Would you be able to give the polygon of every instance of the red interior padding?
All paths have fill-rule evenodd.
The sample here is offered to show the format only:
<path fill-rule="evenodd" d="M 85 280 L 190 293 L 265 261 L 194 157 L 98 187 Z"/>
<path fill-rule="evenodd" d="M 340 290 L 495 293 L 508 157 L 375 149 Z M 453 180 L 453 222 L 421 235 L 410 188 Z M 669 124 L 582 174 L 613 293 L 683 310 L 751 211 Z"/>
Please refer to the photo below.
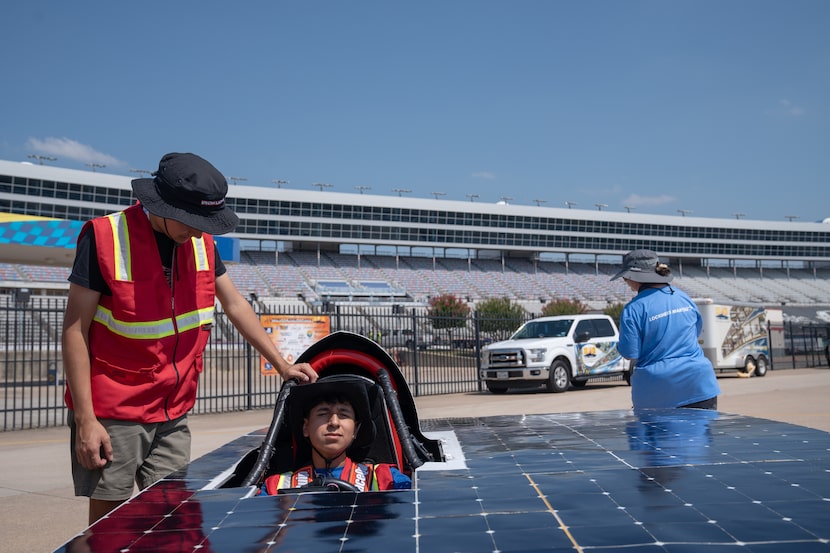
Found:
<path fill-rule="evenodd" d="M 322 375 L 326 368 L 333 365 L 344 364 L 348 364 L 355 365 L 366 370 L 372 375 L 373 379 L 377 381 L 377 374 L 380 369 L 386 370 L 386 367 L 376 358 L 368 354 L 354 350 L 342 349 L 335 349 L 320 353 L 312 359 L 309 363 L 315 370 L 318 374 Z M 393 389 L 397 390 L 396 382 L 390 378 Z"/>

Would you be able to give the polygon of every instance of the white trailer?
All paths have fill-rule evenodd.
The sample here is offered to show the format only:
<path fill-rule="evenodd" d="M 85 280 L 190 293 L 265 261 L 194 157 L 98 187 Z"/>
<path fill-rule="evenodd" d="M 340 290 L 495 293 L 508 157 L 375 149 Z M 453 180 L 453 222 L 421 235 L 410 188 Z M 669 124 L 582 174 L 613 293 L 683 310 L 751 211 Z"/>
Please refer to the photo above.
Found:
<path fill-rule="evenodd" d="M 770 342 L 773 337 L 771 331 L 783 330 L 782 312 L 780 308 L 768 308 L 758 304 L 722 304 L 707 298 L 694 300 L 702 314 L 703 328 L 699 340 L 704 352 L 716 371 L 736 370 L 747 376 L 764 376 L 769 368 L 771 357 Z"/>

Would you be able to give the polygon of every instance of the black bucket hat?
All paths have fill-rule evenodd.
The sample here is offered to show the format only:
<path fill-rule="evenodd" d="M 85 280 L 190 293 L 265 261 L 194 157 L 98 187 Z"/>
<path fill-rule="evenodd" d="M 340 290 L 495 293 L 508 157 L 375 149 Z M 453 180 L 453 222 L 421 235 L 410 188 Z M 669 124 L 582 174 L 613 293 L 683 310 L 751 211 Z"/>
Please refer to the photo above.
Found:
<path fill-rule="evenodd" d="M 167 153 L 161 160 L 153 178 L 132 179 L 132 188 L 135 195 L 143 206 L 152 214 L 160 217 L 172 219 L 200 231 L 215 235 L 225 234 L 233 230 L 238 224 L 239 220 L 236 215 L 225 203 L 228 187 L 226 179 L 214 166 L 204 159 L 192 153 Z"/>
<path fill-rule="evenodd" d="M 625 255 L 622 261 L 622 269 L 609 279 L 614 280 L 622 277 L 640 283 L 668 283 L 673 279 L 673 275 L 661 275 L 656 272 L 659 259 L 656 253 L 650 250 L 644 249 L 638 249 L 630 252 Z"/>
<path fill-rule="evenodd" d="M 287 401 L 288 405 L 288 423 L 297 440 L 305 439 L 302 432 L 303 420 L 316 399 L 324 396 L 335 397 L 341 397 L 349 401 L 355 413 L 356 422 L 359 426 L 354 440 L 347 449 L 347 453 L 367 447 L 373 442 L 376 434 L 375 426 L 372 419 L 368 393 L 363 378 L 350 375 L 334 375 L 329 377 L 321 378 L 317 382 L 310 384 L 297 385 L 292 388 Z"/>

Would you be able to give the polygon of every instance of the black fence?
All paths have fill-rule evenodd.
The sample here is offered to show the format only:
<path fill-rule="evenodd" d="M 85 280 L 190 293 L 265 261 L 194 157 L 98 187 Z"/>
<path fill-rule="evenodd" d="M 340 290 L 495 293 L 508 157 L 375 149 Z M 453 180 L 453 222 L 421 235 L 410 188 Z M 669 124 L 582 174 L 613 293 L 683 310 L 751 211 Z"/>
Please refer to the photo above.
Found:
<path fill-rule="evenodd" d="M 481 345 L 506 338 L 517 325 L 516 321 L 501 325 L 503 330 L 481 331 L 494 326 L 494 320 L 482 321 L 475 312 L 463 321 L 437 321 L 427 316 L 425 311 L 398 305 L 382 306 L 342 304 L 326 304 L 313 313 L 299 307 L 294 310 L 270 310 L 256 303 L 261 315 L 323 315 L 328 317 L 331 331 L 346 330 L 369 336 L 386 348 L 400 366 L 414 396 L 421 396 L 482 391 L 484 387 L 478 378 Z M 66 425 L 66 410 L 63 400 L 65 381 L 60 340 L 66 298 L 4 298 L 0 299 L 0 412 L 3 431 Z M 194 413 L 220 413 L 273 407 L 282 379 L 261 372 L 259 354 L 240 337 L 223 313 L 219 312 L 205 358 L 205 370 L 201 378 Z M 772 369 L 828 366 L 827 345 L 830 341 L 830 326 L 785 324 L 784 346 L 773 352 Z"/>

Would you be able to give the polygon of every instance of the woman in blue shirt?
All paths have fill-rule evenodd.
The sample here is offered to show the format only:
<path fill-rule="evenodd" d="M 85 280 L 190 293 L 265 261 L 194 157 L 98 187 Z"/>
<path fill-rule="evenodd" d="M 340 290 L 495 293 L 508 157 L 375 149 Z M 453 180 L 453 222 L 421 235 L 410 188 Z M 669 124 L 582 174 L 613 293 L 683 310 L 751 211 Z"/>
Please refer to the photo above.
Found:
<path fill-rule="evenodd" d="M 702 326 L 702 318 L 697 307 L 687 294 L 669 285 L 673 277 L 668 266 L 659 262 L 658 254 L 641 248 L 624 255 L 622 269 L 610 279 L 623 278 L 636 295 L 624 308 L 620 321 L 620 339 L 618 349 L 623 356 L 631 360 L 635 367 L 631 380 L 633 405 L 635 409 L 650 408 L 674 408 L 679 407 L 717 409 L 717 397 L 720 391 L 714 370 L 709 360 L 705 357 L 698 341 Z"/>

